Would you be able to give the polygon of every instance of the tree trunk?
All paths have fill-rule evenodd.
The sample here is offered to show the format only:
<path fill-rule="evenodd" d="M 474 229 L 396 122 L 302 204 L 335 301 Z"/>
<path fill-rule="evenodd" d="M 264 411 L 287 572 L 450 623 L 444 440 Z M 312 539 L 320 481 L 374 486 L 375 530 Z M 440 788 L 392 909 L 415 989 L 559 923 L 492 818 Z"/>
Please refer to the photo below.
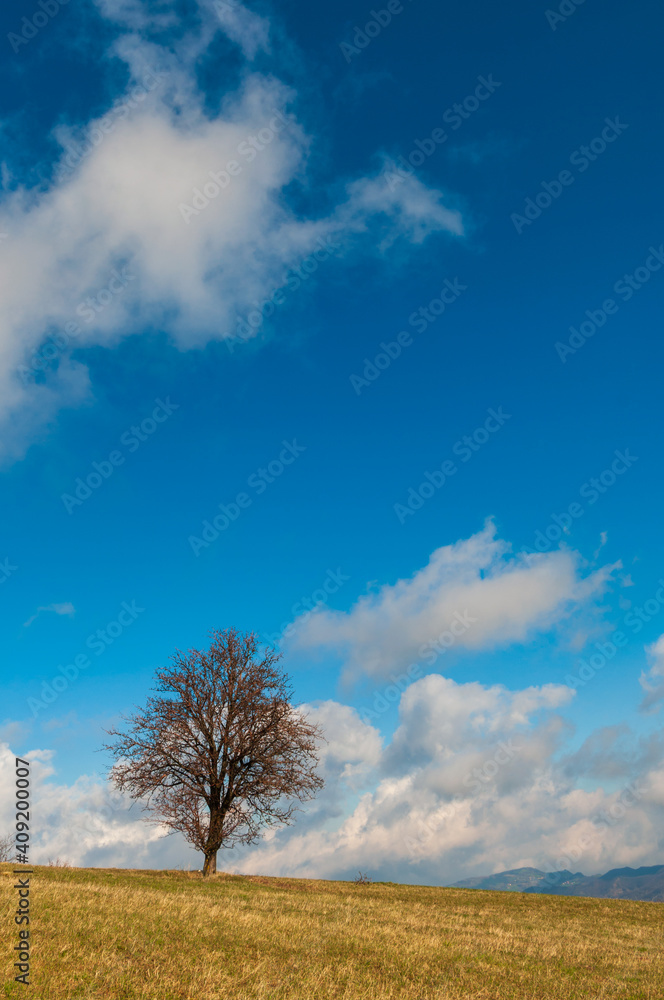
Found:
<path fill-rule="evenodd" d="M 203 872 L 204 877 L 215 874 L 217 870 L 217 850 L 209 852 L 205 852 L 205 856 Z"/>

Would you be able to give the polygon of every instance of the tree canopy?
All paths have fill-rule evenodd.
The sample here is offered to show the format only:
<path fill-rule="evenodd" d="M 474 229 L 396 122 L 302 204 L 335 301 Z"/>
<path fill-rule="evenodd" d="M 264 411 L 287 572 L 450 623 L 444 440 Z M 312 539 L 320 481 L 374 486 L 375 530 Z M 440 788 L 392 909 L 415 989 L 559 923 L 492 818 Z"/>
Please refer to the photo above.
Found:
<path fill-rule="evenodd" d="M 324 783 L 316 771 L 318 745 L 324 734 L 293 705 L 289 679 L 280 666 L 281 655 L 270 649 L 261 652 L 257 635 L 230 628 L 211 631 L 209 649 L 174 653 L 169 666 L 156 672 L 155 696 L 148 697 L 145 709 L 122 719 L 127 728 L 107 730 L 115 740 L 103 747 L 116 758 L 109 772 L 116 787 L 143 801 L 153 820 L 181 833 L 192 846 L 204 853 L 204 876 L 215 873 L 218 849 L 257 841 L 263 827 L 290 823 L 298 803 L 314 796 Z"/>

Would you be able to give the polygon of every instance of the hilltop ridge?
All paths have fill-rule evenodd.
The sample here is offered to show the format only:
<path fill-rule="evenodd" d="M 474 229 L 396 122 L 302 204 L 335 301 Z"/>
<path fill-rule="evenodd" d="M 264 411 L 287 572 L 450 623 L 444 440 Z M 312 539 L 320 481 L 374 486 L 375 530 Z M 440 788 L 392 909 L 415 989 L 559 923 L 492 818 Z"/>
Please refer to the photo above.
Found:
<path fill-rule="evenodd" d="M 530 867 L 519 868 L 484 876 L 470 878 L 454 883 L 451 887 L 557 895 L 636 900 L 655 902 L 664 902 L 664 864 L 634 868 L 627 867 L 612 869 L 604 874 L 587 876 L 580 872 L 573 873 L 567 870 L 546 873 L 538 869 Z"/>

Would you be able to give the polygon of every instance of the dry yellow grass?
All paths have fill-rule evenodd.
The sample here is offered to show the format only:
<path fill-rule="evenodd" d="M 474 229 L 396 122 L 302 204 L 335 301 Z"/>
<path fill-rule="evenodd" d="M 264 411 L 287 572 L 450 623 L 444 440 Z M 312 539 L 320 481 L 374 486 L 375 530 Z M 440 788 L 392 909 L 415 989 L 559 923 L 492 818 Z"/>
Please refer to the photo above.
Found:
<path fill-rule="evenodd" d="M 32 987 L 14 983 L 11 953 L 18 936 L 13 920 L 16 898 L 10 864 L 0 869 L 4 916 L 1 930 L 5 997 L 33 996 L 43 1000 L 301 1000 L 373 1000 L 379 998 L 474 1000 L 605 1000 L 660 1000 L 664 995 L 664 905 L 382 884 L 355 887 L 352 883 L 220 875 L 205 881 L 195 873 L 82 869 L 36 868 L 32 880 Z"/>

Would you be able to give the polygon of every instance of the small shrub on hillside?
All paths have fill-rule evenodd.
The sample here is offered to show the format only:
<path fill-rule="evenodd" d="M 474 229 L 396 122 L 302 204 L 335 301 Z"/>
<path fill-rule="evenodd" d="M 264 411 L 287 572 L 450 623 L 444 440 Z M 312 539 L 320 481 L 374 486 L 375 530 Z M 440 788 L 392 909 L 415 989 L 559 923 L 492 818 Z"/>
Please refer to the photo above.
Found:
<path fill-rule="evenodd" d="M 355 885 L 362 885 L 371 884 L 372 880 L 370 876 L 358 870 L 358 874 L 353 880 Z"/>

